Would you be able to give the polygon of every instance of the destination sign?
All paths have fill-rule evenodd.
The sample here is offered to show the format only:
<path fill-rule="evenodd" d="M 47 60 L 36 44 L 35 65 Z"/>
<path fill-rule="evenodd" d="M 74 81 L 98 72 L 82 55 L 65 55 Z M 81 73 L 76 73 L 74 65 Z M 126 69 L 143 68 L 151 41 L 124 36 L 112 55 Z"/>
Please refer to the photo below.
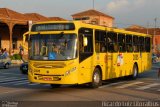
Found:
<path fill-rule="evenodd" d="M 45 31 L 56 31 L 69 30 L 75 30 L 75 26 L 74 23 L 46 23 L 44 24 L 37 24 L 33 25 L 31 30 L 32 32 Z"/>

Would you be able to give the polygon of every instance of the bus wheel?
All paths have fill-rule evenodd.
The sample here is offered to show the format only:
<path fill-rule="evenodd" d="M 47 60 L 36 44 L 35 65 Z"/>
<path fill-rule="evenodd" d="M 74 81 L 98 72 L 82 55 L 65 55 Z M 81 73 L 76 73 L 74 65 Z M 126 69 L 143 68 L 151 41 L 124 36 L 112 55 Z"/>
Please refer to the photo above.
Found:
<path fill-rule="evenodd" d="M 134 64 L 133 69 L 133 71 L 132 78 L 135 79 L 138 77 L 138 68 L 136 64 Z"/>
<path fill-rule="evenodd" d="M 90 87 L 93 88 L 97 88 L 102 84 L 102 80 L 100 70 L 97 68 L 96 68 L 93 73 L 92 78 L 92 82 L 90 83 Z"/>
<path fill-rule="evenodd" d="M 51 84 L 49 85 L 53 88 L 58 88 L 62 85 L 60 84 Z"/>

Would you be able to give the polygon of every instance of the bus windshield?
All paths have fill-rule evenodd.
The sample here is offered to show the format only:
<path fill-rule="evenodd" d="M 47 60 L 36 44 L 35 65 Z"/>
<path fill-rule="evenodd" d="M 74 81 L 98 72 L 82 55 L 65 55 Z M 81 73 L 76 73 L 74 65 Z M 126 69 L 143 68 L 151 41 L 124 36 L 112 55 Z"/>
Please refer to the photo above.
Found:
<path fill-rule="evenodd" d="M 68 60 L 76 58 L 77 48 L 76 46 L 77 42 L 77 38 L 76 34 L 66 34 L 60 33 L 62 34 L 42 34 L 30 35 L 29 46 L 29 59 L 34 60 Z"/>

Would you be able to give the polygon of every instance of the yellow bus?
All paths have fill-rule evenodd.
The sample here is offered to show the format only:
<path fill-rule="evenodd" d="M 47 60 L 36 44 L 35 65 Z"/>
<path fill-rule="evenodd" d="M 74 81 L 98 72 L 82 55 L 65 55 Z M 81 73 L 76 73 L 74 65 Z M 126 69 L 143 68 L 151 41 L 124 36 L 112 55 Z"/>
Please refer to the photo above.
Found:
<path fill-rule="evenodd" d="M 137 78 L 138 74 L 148 70 L 151 68 L 151 52 L 152 36 L 150 35 L 128 31 L 122 29 L 110 28 L 102 26 L 87 24 L 77 21 L 56 21 L 54 22 L 40 22 L 32 25 L 31 30 L 23 35 L 24 39 L 24 43 L 27 36 L 28 40 L 28 50 L 29 54 L 28 69 L 28 78 L 30 82 L 39 83 L 51 84 L 52 87 L 58 87 L 62 84 L 89 84 L 90 87 L 96 88 L 101 85 L 103 80 L 111 79 L 125 76 L 129 76 L 132 78 Z"/>

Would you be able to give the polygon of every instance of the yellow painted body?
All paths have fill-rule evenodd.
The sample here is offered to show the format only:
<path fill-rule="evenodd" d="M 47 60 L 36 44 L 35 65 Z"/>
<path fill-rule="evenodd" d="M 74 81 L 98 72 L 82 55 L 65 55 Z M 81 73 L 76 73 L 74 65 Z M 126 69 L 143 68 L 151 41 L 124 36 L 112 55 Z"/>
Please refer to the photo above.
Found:
<path fill-rule="evenodd" d="M 88 83 L 92 81 L 92 75 L 95 68 L 98 67 L 101 69 L 102 75 L 102 80 L 113 79 L 111 78 L 116 78 L 133 74 L 132 70 L 133 70 L 134 63 L 137 63 L 139 73 L 141 73 L 151 68 L 151 53 L 145 53 L 147 52 L 139 53 L 128 53 L 126 52 L 122 53 L 123 57 L 123 61 L 124 62 L 119 65 L 118 64 L 118 57 L 121 53 L 118 52 L 114 53 L 108 53 L 110 52 L 104 53 L 96 53 L 95 50 L 95 41 L 93 40 L 93 46 L 94 48 L 93 55 L 86 59 L 80 63 L 79 62 L 79 56 L 75 59 L 67 61 L 41 61 L 29 60 L 28 77 L 30 82 L 40 83 L 55 84 L 81 84 Z M 146 36 L 148 35 L 117 29 L 113 29 L 100 26 L 93 25 L 81 23 L 82 22 L 74 22 L 76 27 L 75 31 L 64 31 L 64 33 L 76 33 L 78 36 L 78 29 L 82 27 L 88 28 L 92 28 L 94 33 L 95 28 L 96 29 L 110 31 L 116 32 L 119 33 L 133 34 L 142 36 Z M 61 32 L 55 31 L 51 31 L 49 32 L 40 32 L 43 34 L 50 34 L 59 33 Z M 70 74 L 66 74 L 67 71 L 70 71 Z M 29 32 L 29 34 L 32 34 L 36 32 L 34 32 Z M 68 21 L 64 22 L 62 23 L 68 23 L 66 22 Z M 57 23 L 61 23 L 59 22 L 54 22 Z M 52 22 L 48 22 L 46 23 L 50 23 Z M 94 39 L 95 37 L 92 38 Z"/>

